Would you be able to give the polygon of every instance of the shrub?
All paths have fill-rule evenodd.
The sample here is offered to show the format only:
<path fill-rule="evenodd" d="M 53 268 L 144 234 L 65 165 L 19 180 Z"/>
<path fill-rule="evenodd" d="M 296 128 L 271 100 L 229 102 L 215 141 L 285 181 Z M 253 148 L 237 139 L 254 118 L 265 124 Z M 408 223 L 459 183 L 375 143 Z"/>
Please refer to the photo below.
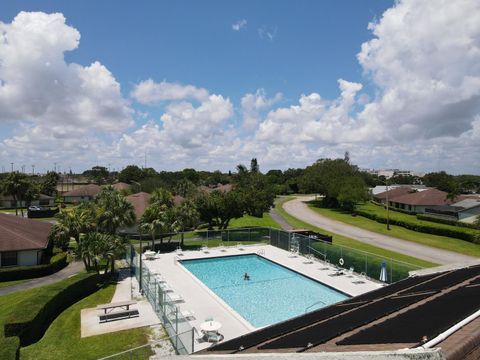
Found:
<path fill-rule="evenodd" d="M 0 282 L 5 281 L 9 281 L 20 280 L 25 279 L 36 278 L 52 274 L 64 268 L 67 264 L 67 257 L 66 253 L 58 253 L 51 257 L 49 264 L 45 264 L 33 266 L 23 266 L 10 268 L 0 269 Z"/>
<path fill-rule="evenodd" d="M 5 337 L 18 337 L 21 346 L 27 346 L 39 340 L 43 335 L 53 320 L 63 311 L 73 304 L 96 291 L 101 287 L 102 279 L 102 275 L 87 273 L 82 273 L 73 277 L 42 288 L 38 288 L 38 292 L 35 296 L 27 298 L 19 303 L 5 321 L 4 332 Z"/>
<path fill-rule="evenodd" d="M 444 219 L 438 218 L 431 216 L 421 214 L 417 214 L 417 219 L 422 220 L 433 222 L 450 225 L 467 228 L 474 229 L 480 229 L 480 226 L 473 224 L 460 222 L 460 221 Z"/>
<path fill-rule="evenodd" d="M 400 226 L 414 231 L 426 233 L 434 235 L 444 236 L 449 237 L 456 238 L 470 242 L 477 242 L 478 233 L 474 231 L 460 228 L 459 229 L 437 226 L 434 224 L 425 224 L 418 222 L 409 221 L 393 219 L 389 219 L 390 224 Z M 387 223 L 387 218 L 383 216 L 368 212 L 359 210 L 357 210 L 356 213 L 361 216 L 371 219 L 380 223 Z"/>
<path fill-rule="evenodd" d="M 5 338 L 0 337 L 0 359 L 7 360 L 15 360 L 19 358 L 20 339 L 17 336 Z"/>

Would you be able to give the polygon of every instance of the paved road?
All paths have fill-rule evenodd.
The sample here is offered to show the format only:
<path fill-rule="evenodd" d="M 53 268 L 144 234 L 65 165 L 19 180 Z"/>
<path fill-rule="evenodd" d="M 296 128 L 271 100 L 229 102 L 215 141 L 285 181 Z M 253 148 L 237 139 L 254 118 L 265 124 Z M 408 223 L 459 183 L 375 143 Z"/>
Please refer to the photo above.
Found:
<path fill-rule="evenodd" d="M 472 257 L 449 251 L 435 248 L 396 238 L 369 231 L 328 218 L 317 213 L 310 209 L 303 201 L 313 200 L 313 197 L 298 197 L 293 200 L 287 202 L 283 204 L 283 208 L 290 214 L 308 223 L 331 232 L 373 245 L 435 263 L 443 265 L 447 264 L 471 262 L 473 260 L 478 260 L 478 258 Z"/>
<path fill-rule="evenodd" d="M 65 279 L 74 275 L 84 270 L 84 266 L 83 262 L 73 262 L 68 264 L 65 268 L 53 274 L 44 277 L 33 279 L 30 281 L 2 288 L 0 288 L 0 296 L 9 294 L 15 292 L 29 289 L 34 288 L 56 282 L 57 281 Z"/>
<path fill-rule="evenodd" d="M 269 212 L 270 215 L 273 219 L 276 222 L 281 226 L 283 230 L 292 230 L 293 228 L 287 221 L 276 212 L 274 208 L 271 208 Z"/>

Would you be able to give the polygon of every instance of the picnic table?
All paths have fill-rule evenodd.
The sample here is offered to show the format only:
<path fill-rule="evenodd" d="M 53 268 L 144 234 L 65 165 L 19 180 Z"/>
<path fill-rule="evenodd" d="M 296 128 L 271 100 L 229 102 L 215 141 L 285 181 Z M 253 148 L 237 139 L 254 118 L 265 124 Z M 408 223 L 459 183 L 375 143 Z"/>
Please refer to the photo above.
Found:
<path fill-rule="evenodd" d="M 134 301 L 125 301 L 121 302 L 118 302 L 105 304 L 97 305 L 96 309 L 99 310 L 104 310 L 104 314 L 106 314 L 112 311 L 116 308 L 122 308 L 127 311 L 129 311 L 131 305 L 134 305 L 138 302 Z"/>

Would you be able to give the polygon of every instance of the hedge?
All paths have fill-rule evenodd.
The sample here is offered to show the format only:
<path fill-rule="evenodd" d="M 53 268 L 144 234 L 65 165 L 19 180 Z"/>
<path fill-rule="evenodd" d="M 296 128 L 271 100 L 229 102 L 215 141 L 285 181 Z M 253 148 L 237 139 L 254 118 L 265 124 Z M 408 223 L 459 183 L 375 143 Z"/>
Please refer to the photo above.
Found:
<path fill-rule="evenodd" d="M 456 220 L 450 220 L 446 219 L 438 218 L 431 216 L 419 214 L 416 215 L 417 219 L 426 221 L 435 222 L 443 224 L 450 225 L 467 228 L 480 230 L 480 226 L 474 224 L 466 223 L 461 222 Z"/>
<path fill-rule="evenodd" d="M 20 346 L 27 346 L 40 340 L 50 325 L 57 316 L 66 309 L 78 301 L 100 289 L 104 276 L 90 273 L 82 273 L 73 277 L 53 284 L 45 287 L 38 288 L 38 292 L 35 296 L 27 298 L 19 303 L 6 319 L 4 327 L 4 334 L 5 338 L 14 337 L 18 337 Z"/>
<path fill-rule="evenodd" d="M 456 229 L 452 229 L 443 227 L 436 227 L 434 224 L 430 225 L 423 224 L 394 219 L 389 218 L 389 224 L 400 226 L 414 231 L 426 233 L 435 235 L 444 236 L 461 239 L 469 242 L 476 243 L 480 243 L 480 232 L 470 231 L 460 228 Z M 387 223 L 387 219 L 386 217 L 360 210 L 355 210 L 356 214 L 373 220 L 380 223 Z"/>
<path fill-rule="evenodd" d="M 41 277 L 55 273 L 64 268 L 67 264 L 67 254 L 62 252 L 55 255 L 51 257 L 49 264 L 45 264 L 33 266 L 24 266 L 8 268 L 0 269 L 0 282 L 6 281 L 10 281 L 28 279 Z"/>

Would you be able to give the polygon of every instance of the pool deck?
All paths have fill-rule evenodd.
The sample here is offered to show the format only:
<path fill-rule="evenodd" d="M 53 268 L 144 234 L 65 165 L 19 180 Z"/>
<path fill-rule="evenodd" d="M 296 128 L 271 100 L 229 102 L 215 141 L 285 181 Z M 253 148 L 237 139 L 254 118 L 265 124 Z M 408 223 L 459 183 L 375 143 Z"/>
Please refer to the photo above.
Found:
<path fill-rule="evenodd" d="M 224 340 L 228 340 L 252 331 L 256 329 L 238 314 L 199 280 L 188 271 L 179 261 L 184 260 L 250 254 L 257 254 L 263 257 L 320 282 L 351 296 L 356 296 L 383 286 L 380 282 L 372 281 L 357 274 L 336 276 L 329 276 L 335 272 L 334 266 L 317 261 L 313 261 L 301 256 L 292 257 L 292 253 L 283 250 L 270 245 L 260 244 L 256 245 L 247 245 L 228 247 L 209 248 L 207 252 L 203 251 L 184 251 L 182 256 L 177 253 L 166 253 L 153 260 L 145 260 L 141 261 L 152 273 L 161 274 L 173 292 L 182 296 L 184 301 L 177 304 L 182 311 L 193 311 L 195 317 L 189 320 L 190 325 L 200 330 L 200 324 L 208 318 L 212 318 L 221 323 L 222 327 L 219 332 L 224 336 Z M 210 343 L 195 341 L 195 352 L 211 346 Z M 355 284 L 354 280 L 364 282 Z"/>

